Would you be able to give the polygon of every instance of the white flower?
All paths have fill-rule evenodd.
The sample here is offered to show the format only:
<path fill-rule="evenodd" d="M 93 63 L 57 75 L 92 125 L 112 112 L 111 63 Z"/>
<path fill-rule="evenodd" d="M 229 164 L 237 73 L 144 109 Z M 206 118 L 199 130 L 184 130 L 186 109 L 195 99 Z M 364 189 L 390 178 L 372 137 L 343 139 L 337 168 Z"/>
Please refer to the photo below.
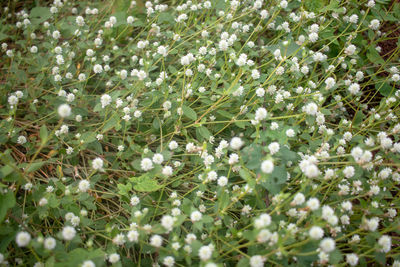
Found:
<path fill-rule="evenodd" d="M 19 247 L 26 247 L 29 243 L 31 239 L 30 233 L 22 231 L 24 232 L 19 232 L 16 236 L 16 242 Z"/>
<path fill-rule="evenodd" d="M 264 265 L 264 263 L 266 259 L 263 257 L 259 255 L 255 255 L 250 258 L 250 266 L 253 267 L 263 267 Z"/>
<path fill-rule="evenodd" d="M 48 204 L 48 200 L 44 197 L 40 199 L 38 205 L 40 206 L 44 206 Z"/>
<path fill-rule="evenodd" d="M 87 192 L 87 191 L 90 187 L 90 182 L 87 180 L 81 180 L 79 183 L 79 187 L 78 185 L 80 192 Z"/>
<path fill-rule="evenodd" d="M 333 251 L 335 248 L 335 243 L 334 239 L 330 238 L 324 238 L 320 243 L 320 245 L 319 245 L 322 251 L 326 252 L 324 253 L 329 253 Z"/>
<path fill-rule="evenodd" d="M 346 178 L 350 178 L 354 176 L 355 172 L 355 170 L 353 166 L 347 166 L 343 171 L 343 173 Z"/>
<path fill-rule="evenodd" d="M 360 85 L 356 83 L 352 83 L 348 88 L 348 90 L 351 94 L 355 95 L 356 94 L 360 91 Z"/>
<path fill-rule="evenodd" d="M 168 146 L 170 150 L 174 150 L 178 148 L 178 143 L 175 141 L 171 141 Z"/>
<path fill-rule="evenodd" d="M 353 55 L 355 53 L 356 49 L 356 48 L 355 46 L 351 44 L 352 45 L 350 45 L 347 47 L 346 48 L 344 52 L 345 52 L 345 54 L 349 55 Z"/>
<path fill-rule="evenodd" d="M 164 168 L 163 166 L 162 173 L 163 175 L 167 176 L 171 176 L 173 174 L 173 170 L 171 166 L 165 166 Z"/>
<path fill-rule="evenodd" d="M 83 262 L 82 267 L 96 267 L 96 266 L 94 262 L 90 260 L 87 260 Z"/>
<path fill-rule="evenodd" d="M 351 254 L 347 254 L 346 257 L 346 262 L 351 266 L 356 266 L 358 263 L 359 259 L 357 255 L 358 254 L 352 253 Z"/>
<path fill-rule="evenodd" d="M 22 145 L 26 143 L 27 141 L 25 136 L 19 136 L 17 140 L 17 143 Z"/>
<path fill-rule="evenodd" d="M 65 118 L 71 115 L 71 107 L 67 104 L 63 104 L 58 107 L 58 113 L 61 118 Z"/>
<path fill-rule="evenodd" d="M 93 69 L 94 73 L 98 74 L 102 72 L 103 70 L 102 66 L 99 64 L 95 64 L 97 65 L 94 65 Z"/>
<path fill-rule="evenodd" d="M 243 140 L 242 142 L 241 138 L 237 137 L 233 137 L 231 140 L 230 144 L 231 148 L 235 150 L 239 150 L 243 145 Z"/>
<path fill-rule="evenodd" d="M 297 193 L 294 197 L 293 202 L 292 200 L 292 204 L 297 205 L 301 205 L 305 202 L 305 198 L 304 194 L 300 193 Z"/>
<path fill-rule="evenodd" d="M 52 237 L 48 237 L 44 239 L 44 245 L 45 249 L 49 250 L 53 250 L 56 246 L 56 240 Z"/>
<path fill-rule="evenodd" d="M 218 185 L 222 187 L 226 185 L 227 185 L 228 181 L 227 177 L 223 176 L 221 176 L 218 180 Z"/>
<path fill-rule="evenodd" d="M 101 100 L 102 108 L 104 108 L 111 103 L 112 99 L 110 95 L 106 94 L 104 94 L 101 96 Z"/>
<path fill-rule="evenodd" d="M 167 231 L 171 231 L 173 229 L 174 219 L 172 216 L 168 215 L 164 215 L 161 219 L 161 224 Z"/>
<path fill-rule="evenodd" d="M 144 158 L 143 160 L 142 158 L 141 165 L 142 170 L 147 171 L 151 170 L 152 168 L 153 170 L 153 161 L 152 163 L 151 159 L 147 158 Z"/>
<path fill-rule="evenodd" d="M 289 129 L 286 131 L 286 135 L 289 137 L 294 137 L 295 135 L 295 131 L 293 129 Z"/>
<path fill-rule="evenodd" d="M 62 235 L 63 239 L 68 241 L 73 239 L 75 237 L 76 233 L 76 231 L 74 227 L 70 226 L 65 226 L 62 231 Z"/>
<path fill-rule="evenodd" d="M 261 171 L 264 173 L 269 174 L 273 172 L 274 168 L 274 164 L 272 160 L 266 160 L 262 162 L 261 167 Z"/>
<path fill-rule="evenodd" d="M 161 236 L 156 234 L 157 235 L 153 235 L 150 239 L 150 245 L 154 247 L 161 247 L 163 241 Z"/>
<path fill-rule="evenodd" d="M 162 164 L 162 163 L 164 160 L 164 158 L 162 154 L 158 153 L 154 154 L 154 155 L 152 159 L 155 164 Z"/>
<path fill-rule="evenodd" d="M 126 242 L 125 239 L 125 235 L 123 233 L 119 233 L 121 234 L 117 234 L 113 239 L 112 242 L 116 245 L 121 246 Z"/>
<path fill-rule="evenodd" d="M 310 103 L 308 104 L 304 107 L 303 111 L 309 115 L 315 116 L 316 114 L 317 116 L 318 110 L 318 106 L 314 103 Z"/>
<path fill-rule="evenodd" d="M 271 216 L 269 214 L 265 213 L 262 214 L 258 217 L 260 218 L 255 219 L 254 224 L 255 228 L 258 229 L 263 228 L 270 225 L 271 223 Z"/>
<path fill-rule="evenodd" d="M 92 168 L 96 170 L 102 170 L 103 168 L 103 160 L 100 158 L 99 157 L 95 158 L 92 162 Z"/>
<path fill-rule="evenodd" d="M 309 236 L 313 239 L 318 240 L 322 238 L 324 234 L 324 232 L 322 228 L 318 226 L 314 226 L 310 228 L 309 232 Z"/>
<path fill-rule="evenodd" d="M 132 24 L 134 21 L 134 17 L 132 16 L 128 16 L 127 18 L 127 22 L 128 24 Z"/>
<path fill-rule="evenodd" d="M 252 71 L 251 75 L 254 80 L 256 80 L 260 78 L 260 74 L 258 70 L 252 70 Z"/>
<path fill-rule="evenodd" d="M 163 259 L 163 263 L 165 266 L 170 267 L 174 266 L 175 262 L 174 257 L 170 256 L 168 256 Z"/>
<path fill-rule="evenodd" d="M 194 211 L 192 212 L 190 217 L 192 222 L 196 222 L 201 220 L 202 218 L 202 213 L 198 211 Z"/>
<path fill-rule="evenodd" d="M 307 202 L 307 207 L 308 207 L 312 210 L 317 210 L 319 208 L 320 204 L 319 200 L 316 198 L 310 198 Z"/>
<path fill-rule="evenodd" d="M 267 110 L 265 108 L 261 107 L 257 109 L 255 113 L 255 120 L 260 121 L 264 120 L 267 116 Z"/>
<path fill-rule="evenodd" d="M 273 142 L 269 144 L 268 147 L 269 150 L 272 155 L 278 152 L 280 148 L 280 146 L 278 142 Z"/>
<path fill-rule="evenodd" d="M 85 23 L 84 18 L 81 16 L 77 16 L 76 18 L 76 22 L 78 26 L 83 26 Z"/>
<path fill-rule="evenodd" d="M 139 233 L 135 230 L 132 230 L 128 232 L 127 237 L 130 242 L 137 242 L 139 237 Z"/>
<path fill-rule="evenodd" d="M 210 246 L 210 245 L 206 246 L 202 246 L 199 250 L 199 256 L 202 261 L 206 261 L 210 259 L 212 255 L 213 250 L 212 249 Z"/>
<path fill-rule="evenodd" d="M 383 235 L 379 238 L 378 243 L 381 248 L 380 251 L 386 253 L 388 253 L 390 251 L 392 242 L 391 241 L 391 237 L 387 235 Z"/>
<path fill-rule="evenodd" d="M 113 254 L 110 254 L 108 258 L 109 262 L 113 264 L 114 263 L 118 262 L 120 259 L 120 255 L 116 253 L 111 253 Z"/>

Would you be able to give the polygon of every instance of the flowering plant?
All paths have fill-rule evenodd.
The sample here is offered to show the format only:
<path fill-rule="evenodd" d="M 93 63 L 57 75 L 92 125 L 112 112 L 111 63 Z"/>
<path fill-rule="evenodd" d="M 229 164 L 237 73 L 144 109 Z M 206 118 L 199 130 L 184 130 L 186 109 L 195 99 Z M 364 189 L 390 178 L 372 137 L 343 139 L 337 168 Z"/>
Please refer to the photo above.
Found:
<path fill-rule="evenodd" d="M 40 1 L 26 3 L 11 1 L 3 5 L 0 34 L 2 65 L 0 107 L 0 265 L 53 266 L 208 266 L 268 266 L 383 265 L 400 266 L 399 226 L 400 142 L 399 38 L 400 2 L 385 0 L 343 1 L 334 0 L 274 1 L 253 0 L 179 1 L 69 1 L 56 0 L 47 6 L 39 6 Z"/>

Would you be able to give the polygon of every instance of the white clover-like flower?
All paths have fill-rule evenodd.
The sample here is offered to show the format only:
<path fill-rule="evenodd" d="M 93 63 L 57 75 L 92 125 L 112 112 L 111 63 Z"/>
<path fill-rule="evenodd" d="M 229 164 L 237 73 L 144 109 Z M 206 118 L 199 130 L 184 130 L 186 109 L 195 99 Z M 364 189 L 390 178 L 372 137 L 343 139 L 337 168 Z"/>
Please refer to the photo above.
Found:
<path fill-rule="evenodd" d="M 150 245 L 154 247 L 161 247 L 161 246 L 163 242 L 162 238 L 161 236 L 156 234 L 157 235 L 153 235 L 150 239 Z"/>
<path fill-rule="evenodd" d="M 261 107 L 257 109 L 255 113 L 255 120 L 260 121 L 264 120 L 267 116 L 268 114 L 266 109 L 262 107 Z"/>
<path fill-rule="evenodd" d="M 191 221 L 194 222 L 200 221 L 202 218 L 202 213 L 198 211 L 193 211 L 190 216 Z"/>
<path fill-rule="evenodd" d="M 273 142 L 269 144 L 268 147 L 269 152 L 270 150 L 271 155 L 275 154 L 276 153 L 280 150 L 280 146 L 278 142 Z"/>
<path fill-rule="evenodd" d="M 92 161 L 92 168 L 96 170 L 102 170 L 103 168 L 104 163 L 102 159 L 98 157 L 96 158 Z"/>
<path fill-rule="evenodd" d="M 48 250 L 53 250 L 56 246 L 56 240 L 52 237 L 48 237 L 44 239 L 44 248 Z"/>
<path fill-rule="evenodd" d="M 28 232 L 22 231 L 23 232 L 19 232 L 16 236 L 16 242 L 19 247 L 27 247 L 31 240 L 31 236 Z"/>
<path fill-rule="evenodd" d="M 354 253 L 350 253 L 352 254 L 347 254 L 346 257 L 346 263 L 347 263 L 351 266 L 357 266 L 359 259 L 359 257 Z"/>
<path fill-rule="evenodd" d="M 310 228 L 309 233 L 310 238 L 317 240 L 321 239 L 323 237 L 324 233 L 323 229 L 321 227 L 317 226 L 314 226 Z"/>
<path fill-rule="evenodd" d="M 264 173 L 269 174 L 273 172 L 274 168 L 274 164 L 272 160 L 264 160 L 261 164 L 261 171 Z"/>
<path fill-rule="evenodd" d="M 235 150 L 239 150 L 243 145 L 244 144 L 240 137 L 234 137 L 231 139 L 230 146 L 231 148 Z"/>
<path fill-rule="evenodd" d="M 108 256 L 108 261 L 112 264 L 117 263 L 120 259 L 120 255 L 116 253 L 113 253 Z"/>
<path fill-rule="evenodd" d="M 152 159 L 155 164 L 162 164 L 162 163 L 164 160 L 164 158 L 162 154 L 158 153 L 154 154 L 154 155 Z"/>
<path fill-rule="evenodd" d="M 102 108 L 104 108 L 109 105 L 112 101 L 112 99 L 110 95 L 106 94 L 105 94 L 101 96 L 101 100 Z"/>
<path fill-rule="evenodd" d="M 95 263 L 94 262 L 90 260 L 87 260 L 82 263 L 82 267 L 96 267 Z"/>
<path fill-rule="evenodd" d="M 321 241 L 319 247 L 320 245 L 321 250 L 325 252 L 325 253 L 329 253 L 333 251 L 335 248 L 335 243 L 334 239 L 327 237 L 329 238 L 325 238 L 322 240 Z"/>
<path fill-rule="evenodd" d="M 161 224 L 167 231 L 171 231 L 173 229 L 174 219 L 172 216 L 168 215 L 164 215 L 161 219 Z"/>
<path fill-rule="evenodd" d="M 154 165 L 153 167 L 153 163 L 152 160 L 148 158 L 143 158 L 145 159 L 142 159 L 141 163 L 141 167 L 143 171 L 148 171 L 152 169 L 153 169 Z"/>
<path fill-rule="evenodd" d="M 75 236 L 76 235 L 76 231 L 74 227 L 70 226 L 65 226 L 62 231 L 62 235 L 63 239 L 68 241 L 72 240 Z"/>
<path fill-rule="evenodd" d="M 380 251 L 386 253 L 388 253 L 391 249 L 392 244 L 391 237 L 387 235 L 383 235 L 379 238 L 378 243 L 379 247 L 380 245 Z"/>
<path fill-rule="evenodd" d="M 79 191 L 82 192 L 87 192 L 90 187 L 90 182 L 87 180 L 81 180 L 79 183 L 78 188 L 79 186 Z"/>
<path fill-rule="evenodd" d="M 259 255 L 255 255 L 250 258 L 250 266 L 253 267 L 263 267 L 266 260 L 265 258 Z"/>
<path fill-rule="evenodd" d="M 208 246 L 203 246 L 200 248 L 198 253 L 200 258 L 202 261 L 206 261 L 210 259 L 212 255 L 213 251 L 212 246 L 211 248 L 209 244 Z"/>
<path fill-rule="evenodd" d="M 97 65 L 94 65 L 93 69 L 94 73 L 98 74 L 101 73 L 102 73 L 103 69 L 103 67 L 99 64 L 95 64 Z"/>
<path fill-rule="evenodd" d="M 175 262 L 175 261 L 174 257 L 170 256 L 168 256 L 163 259 L 163 264 L 168 267 L 170 267 L 174 266 Z"/>
<path fill-rule="evenodd" d="M 58 107 L 58 113 L 61 118 L 65 118 L 71 115 L 71 107 L 67 104 L 63 104 Z"/>

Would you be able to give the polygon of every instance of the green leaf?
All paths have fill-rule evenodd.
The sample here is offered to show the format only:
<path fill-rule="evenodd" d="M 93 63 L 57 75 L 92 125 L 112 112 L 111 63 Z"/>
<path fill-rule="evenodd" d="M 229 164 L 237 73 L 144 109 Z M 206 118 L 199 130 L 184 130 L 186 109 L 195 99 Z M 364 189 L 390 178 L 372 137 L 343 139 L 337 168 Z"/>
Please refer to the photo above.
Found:
<path fill-rule="evenodd" d="M 211 134 L 207 128 L 202 126 L 201 127 L 197 127 L 196 129 L 196 133 L 198 137 L 201 137 L 205 139 L 205 140 L 209 140 L 209 139 L 211 135 Z M 199 138 L 200 140 L 202 139 L 200 138 Z"/>
<path fill-rule="evenodd" d="M 30 13 L 30 17 L 32 21 L 33 24 L 37 24 L 36 25 L 41 23 L 52 17 L 52 15 L 49 8 L 45 7 L 36 7 L 32 9 Z"/>
<path fill-rule="evenodd" d="M 48 135 L 48 131 L 46 125 L 43 124 L 40 129 L 39 133 L 39 137 L 41 138 L 42 145 L 43 144 L 47 142 Z"/>
<path fill-rule="evenodd" d="M 263 150 L 261 146 L 256 144 L 252 144 L 249 146 L 245 147 L 242 151 L 243 160 L 246 162 L 246 167 L 251 170 L 254 170 L 259 168 L 261 164 L 261 159 L 264 155 Z"/>
<path fill-rule="evenodd" d="M 117 117 L 116 116 L 112 116 L 107 122 L 104 126 L 103 131 L 104 132 L 106 132 L 112 129 L 118 125 L 119 121 Z"/>
<path fill-rule="evenodd" d="M 12 191 L 10 191 L 5 194 L 0 194 L 0 223 L 3 221 L 6 215 L 8 210 L 13 207 L 14 207 L 15 203 L 15 199 L 14 195 Z"/>
<path fill-rule="evenodd" d="M 163 186 L 159 185 L 155 179 L 150 178 L 148 174 L 145 174 L 139 177 L 134 177 L 130 178 L 130 181 L 134 182 L 136 184 L 132 187 L 137 191 L 144 192 L 151 192 L 156 191 L 162 187 Z"/>
<path fill-rule="evenodd" d="M 118 193 L 124 196 L 128 196 L 129 195 L 129 191 L 132 189 L 132 184 L 130 183 L 125 184 L 127 185 L 119 184 L 117 186 L 119 190 L 119 192 Z"/>
<path fill-rule="evenodd" d="M 26 173 L 27 173 L 33 172 L 41 168 L 46 162 L 42 161 L 40 161 L 32 163 L 26 171 Z"/>
<path fill-rule="evenodd" d="M 197 115 L 195 111 L 191 108 L 187 106 L 183 105 L 182 107 L 183 115 L 192 120 L 196 120 L 197 119 Z"/>
<path fill-rule="evenodd" d="M 375 86 L 376 90 L 377 90 L 384 96 L 389 96 L 392 90 L 392 87 L 387 83 L 383 82 L 379 82 L 375 84 Z"/>

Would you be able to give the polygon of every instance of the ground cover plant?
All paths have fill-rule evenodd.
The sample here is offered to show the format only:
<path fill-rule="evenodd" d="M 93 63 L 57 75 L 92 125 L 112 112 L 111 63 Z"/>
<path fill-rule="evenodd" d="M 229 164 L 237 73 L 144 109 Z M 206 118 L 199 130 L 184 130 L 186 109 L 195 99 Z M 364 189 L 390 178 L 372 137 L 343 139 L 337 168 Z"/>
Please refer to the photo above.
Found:
<path fill-rule="evenodd" d="M 1 49 L 0 127 L 0 266 L 253 266 L 400 266 L 400 140 L 400 90 L 399 41 L 400 2 L 387 0 L 329 0 L 135 1 L 10 1 L 2 2 L 0 36 Z"/>

